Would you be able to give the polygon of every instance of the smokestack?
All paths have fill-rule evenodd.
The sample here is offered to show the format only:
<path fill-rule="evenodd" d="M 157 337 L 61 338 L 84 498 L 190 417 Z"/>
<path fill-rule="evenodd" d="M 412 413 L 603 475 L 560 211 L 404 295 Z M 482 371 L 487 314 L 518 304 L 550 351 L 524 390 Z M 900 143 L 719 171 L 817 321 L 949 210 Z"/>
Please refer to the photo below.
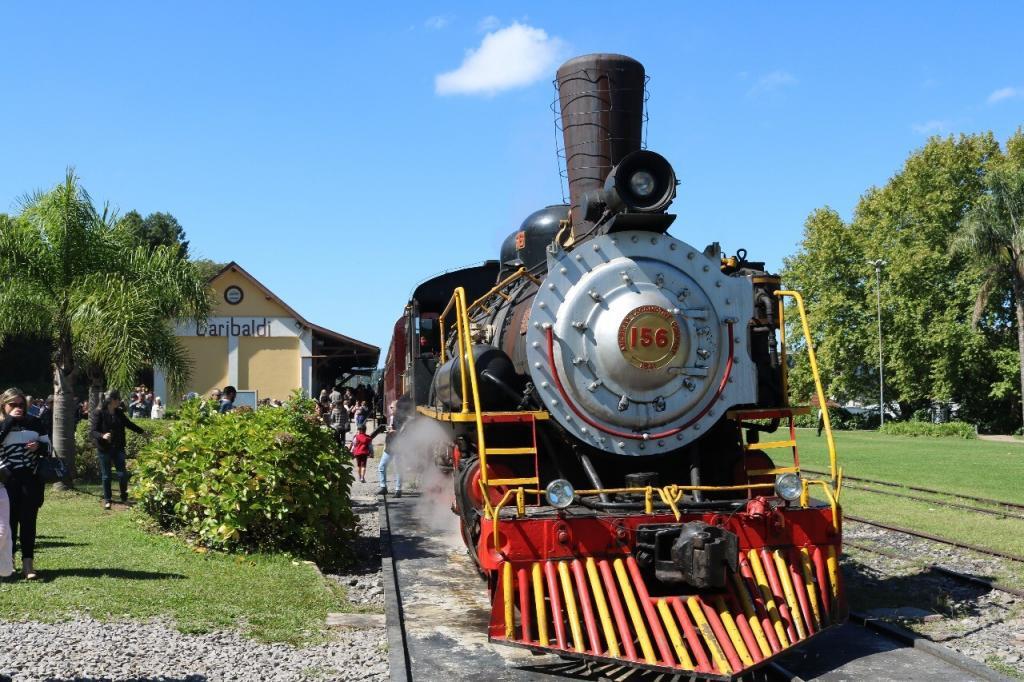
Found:
<path fill-rule="evenodd" d="M 556 81 L 558 89 L 571 205 L 572 234 L 574 238 L 588 229 L 580 208 L 583 197 L 587 192 L 600 190 L 612 168 L 626 155 L 641 148 L 642 141 L 645 74 L 643 65 L 628 56 L 614 54 L 591 54 L 570 59 L 557 70 Z"/>

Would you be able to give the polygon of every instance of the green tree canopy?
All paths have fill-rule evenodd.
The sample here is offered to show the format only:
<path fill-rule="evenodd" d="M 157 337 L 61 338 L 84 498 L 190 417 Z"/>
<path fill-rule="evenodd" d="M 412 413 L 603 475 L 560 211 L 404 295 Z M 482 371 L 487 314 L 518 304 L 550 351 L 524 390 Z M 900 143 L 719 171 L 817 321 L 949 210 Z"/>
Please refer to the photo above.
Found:
<path fill-rule="evenodd" d="M 118 225 L 132 235 L 138 243 L 153 248 L 158 246 L 177 247 L 179 256 L 186 259 L 189 254 L 189 242 L 186 238 L 185 231 L 175 217 L 169 213 L 158 212 L 152 213 L 144 218 L 136 211 L 132 210 L 123 215 L 118 221 Z"/>
<path fill-rule="evenodd" d="M 881 275 L 882 323 L 886 400 L 899 403 L 904 416 L 935 401 L 960 402 L 964 416 L 993 428 L 1006 428 L 1010 405 L 1016 396 L 993 397 L 990 386 L 1005 378 L 1006 362 L 999 354 L 1006 348 L 1012 318 L 1005 286 L 1001 305 L 994 305 L 981 327 L 971 327 L 975 298 L 984 279 L 984 268 L 975 258 L 951 248 L 968 215 L 987 193 L 986 177 L 993 161 L 1004 157 L 992 133 L 932 139 L 908 158 L 902 169 L 881 188 L 870 188 L 861 198 L 849 223 L 829 209 L 819 209 L 808 218 L 799 251 L 785 262 L 784 277 L 788 285 L 803 291 L 809 306 L 823 373 L 833 395 L 841 399 L 877 400 L 878 385 L 876 307 L 877 284 L 873 260 L 885 260 Z M 810 378 L 803 364 L 793 372 L 793 390 L 809 394 Z"/>

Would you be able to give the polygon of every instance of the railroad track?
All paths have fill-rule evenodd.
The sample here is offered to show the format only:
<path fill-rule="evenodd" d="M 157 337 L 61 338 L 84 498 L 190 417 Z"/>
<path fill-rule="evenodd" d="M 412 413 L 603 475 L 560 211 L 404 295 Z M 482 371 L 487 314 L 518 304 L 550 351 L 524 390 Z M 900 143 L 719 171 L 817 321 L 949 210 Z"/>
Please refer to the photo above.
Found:
<path fill-rule="evenodd" d="M 954 570 L 937 564 L 929 563 L 927 567 L 962 582 L 991 589 L 1024 598 L 1024 590 L 1016 588 L 988 579 Z M 911 563 L 913 560 L 899 553 L 847 539 L 844 539 L 844 547 L 850 547 L 889 558 Z"/>
<path fill-rule="evenodd" d="M 843 513 L 843 519 L 877 527 L 883 529 L 908 535 L 959 548 L 1020 563 L 1024 563 L 1024 556 L 1003 552 L 953 539 L 899 526 L 888 524 L 859 516 Z"/>

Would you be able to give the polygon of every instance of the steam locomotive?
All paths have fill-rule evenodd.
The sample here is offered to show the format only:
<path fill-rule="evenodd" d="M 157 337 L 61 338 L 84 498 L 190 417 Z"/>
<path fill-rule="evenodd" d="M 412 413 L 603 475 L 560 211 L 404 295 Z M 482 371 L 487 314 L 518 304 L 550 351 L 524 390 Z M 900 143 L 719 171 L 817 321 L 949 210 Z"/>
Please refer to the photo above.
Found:
<path fill-rule="evenodd" d="M 419 285 L 395 327 L 384 375 L 384 395 L 445 429 L 438 464 L 451 472 L 453 503 L 469 551 L 488 583 L 492 601 L 490 641 L 562 655 L 722 680 L 741 675 L 845 618 L 846 608 L 837 564 L 841 539 L 840 484 L 829 427 L 832 479 L 811 481 L 801 476 L 792 421 L 809 408 L 789 405 L 783 298 L 792 297 L 803 314 L 798 293 L 780 290 L 780 280 L 741 250 L 727 257 L 717 242 L 699 250 L 667 233 L 678 180 L 667 159 L 642 147 L 646 75 L 640 62 L 622 55 L 598 54 L 572 58 L 556 74 L 570 204 L 549 206 L 530 215 L 502 244 L 499 260 L 447 273 Z M 791 454 L 793 462 L 776 464 L 769 453 Z M 827 404 L 816 376 L 819 405 Z M 814 353 L 804 319 L 807 352 Z"/>

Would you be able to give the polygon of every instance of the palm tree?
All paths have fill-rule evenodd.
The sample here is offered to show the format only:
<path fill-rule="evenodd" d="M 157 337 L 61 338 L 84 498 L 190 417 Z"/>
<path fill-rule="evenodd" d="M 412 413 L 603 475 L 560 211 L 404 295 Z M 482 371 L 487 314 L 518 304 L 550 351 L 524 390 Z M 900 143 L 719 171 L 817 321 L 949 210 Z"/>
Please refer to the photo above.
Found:
<path fill-rule="evenodd" d="M 985 178 L 986 193 L 964 218 L 962 230 L 954 244 L 954 248 L 969 255 L 984 265 L 984 277 L 975 302 L 972 324 L 976 326 L 985 310 L 991 294 L 1007 284 L 1011 286 L 1016 317 L 1022 400 L 1022 419 L 1024 419 L 1024 165 L 1011 156 L 992 159 Z"/>
<path fill-rule="evenodd" d="M 178 392 L 189 376 L 189 358 L 173 333 L 172 322 L 182 319 L 200 319 L 208 315 L 211 303 L 205 280 L 192 263 L 180 257 L 175 247 L 139 247 L 106 208 L 99 213 L 70 168 L 63 183 L 46 193 L 37 193 L 24 199 L 19 216 L 0 218 L 0 334 L 23 333 L 52 339 L 54 351 L 52 358 L 54 390 L 54 447 L 67 465 L 69 486 L 74 474 L 75 447 L 74 442 L 75 409 L 74 382 L 85 367 L 102 373 L 113 386 L 132 386 L 139 370 L 151 364 L 165 371 L 172 389 Z"/>

